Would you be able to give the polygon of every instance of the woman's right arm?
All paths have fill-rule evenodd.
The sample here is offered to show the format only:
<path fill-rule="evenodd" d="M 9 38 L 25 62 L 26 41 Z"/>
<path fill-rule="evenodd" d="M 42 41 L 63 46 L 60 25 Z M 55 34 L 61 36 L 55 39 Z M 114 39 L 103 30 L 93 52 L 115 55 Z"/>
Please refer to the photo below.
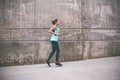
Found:
<path fill-rule="evenodd" d="M 54 25 L 48 30 L 49 33 L 54 34 L 56 33 L 52 31 L 57 27 Z"/>

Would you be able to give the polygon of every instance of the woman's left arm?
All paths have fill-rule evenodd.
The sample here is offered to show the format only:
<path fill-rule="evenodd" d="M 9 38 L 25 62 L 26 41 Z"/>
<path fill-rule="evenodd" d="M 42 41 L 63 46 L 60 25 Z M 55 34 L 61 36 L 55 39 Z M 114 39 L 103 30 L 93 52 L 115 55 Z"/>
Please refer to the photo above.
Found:
<path fill-rule="evenodd" d="M 66 32 L 64 33 L 59 33 L 58 36 L 67 35 L 69 33 Z"/>

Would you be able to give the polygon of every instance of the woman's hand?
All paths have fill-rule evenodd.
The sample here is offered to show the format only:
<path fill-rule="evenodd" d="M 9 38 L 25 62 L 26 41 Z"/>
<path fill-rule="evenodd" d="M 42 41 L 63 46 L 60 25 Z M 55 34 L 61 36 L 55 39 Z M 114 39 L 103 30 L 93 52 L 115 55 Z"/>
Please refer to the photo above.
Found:
<path fill-rule="evenodd" d="M 68 33 L 69 32 L 65 32 L 63 33 L 59 33 L 58 36 L 67 35 Z"/>

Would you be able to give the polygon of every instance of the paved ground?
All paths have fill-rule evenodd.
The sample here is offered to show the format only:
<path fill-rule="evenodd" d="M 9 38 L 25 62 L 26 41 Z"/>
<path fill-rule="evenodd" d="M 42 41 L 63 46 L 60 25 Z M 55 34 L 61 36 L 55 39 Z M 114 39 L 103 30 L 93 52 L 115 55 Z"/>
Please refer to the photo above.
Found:
<path fill-rule="evenodd" d="M 110 58 L 105 58 L 97 59 L 87 60 L 72 62 L 64 62 L 63 65 L 65 66 L 61 67 L 56 67 L 53 63 L 51 68 L 50 66 L 50 68 L 46 66 L 46 64 L 33 65 L 21 66 L 5 67 L 1 67 L 0 70 L 0 80 L 120 80 L 120 57 L 112 57 Z"/>

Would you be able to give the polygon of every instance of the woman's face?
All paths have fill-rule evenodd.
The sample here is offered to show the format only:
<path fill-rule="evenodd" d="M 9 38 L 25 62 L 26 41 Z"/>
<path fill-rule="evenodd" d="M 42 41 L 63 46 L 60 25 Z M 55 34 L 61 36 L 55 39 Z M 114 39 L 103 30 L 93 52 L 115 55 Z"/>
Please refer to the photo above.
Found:
<path fill-rule="evenodd" d="M 59 25 L 60 25 L 60 21 L 58 20 L 56 24 Z"/>

